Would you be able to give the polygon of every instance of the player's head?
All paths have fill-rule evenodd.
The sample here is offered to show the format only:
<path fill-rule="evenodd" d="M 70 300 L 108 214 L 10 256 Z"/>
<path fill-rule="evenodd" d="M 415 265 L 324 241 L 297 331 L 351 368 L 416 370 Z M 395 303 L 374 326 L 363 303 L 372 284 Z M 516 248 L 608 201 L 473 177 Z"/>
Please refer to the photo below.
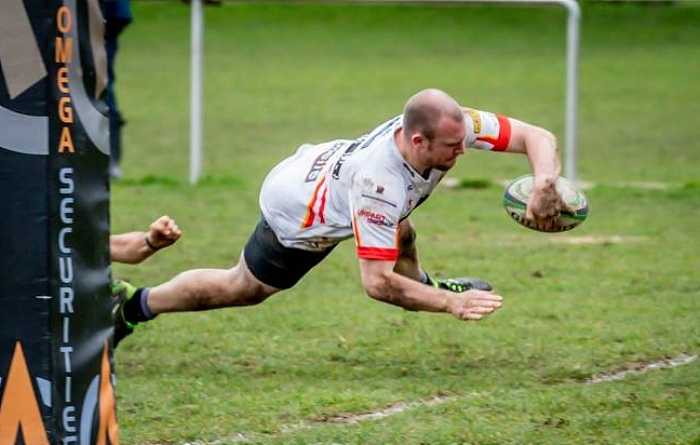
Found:
<path fill-rule="evenodd" d="M 466 136 L 466 130 L 463 111 L 455 99 L 439 89 L 427 89 L 419 92 L 410 98 L 404 107 L 403 122 L 403 134 L 407 142 L 418 149 L 425 163 L 442 170 L 449 170 L 456 162 L 457 157 L 464 152 L 463 142 Z"/>

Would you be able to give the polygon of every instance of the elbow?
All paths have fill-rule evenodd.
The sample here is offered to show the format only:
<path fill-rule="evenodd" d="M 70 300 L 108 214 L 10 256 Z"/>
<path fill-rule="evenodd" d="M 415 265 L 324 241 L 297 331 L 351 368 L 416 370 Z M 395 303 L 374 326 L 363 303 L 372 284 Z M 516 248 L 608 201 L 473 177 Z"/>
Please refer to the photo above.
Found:
<path fill-rule="evenodd" d="M 366 293 L 372 299 L 384 302 L 391 303 L 394 299 L 392 296 L 391 278 L 387 274 L 382 274 L 377 276 L 363 276 L 362 282 Z"/>
<path fill-rule="evenodd" d="M 531 140 L 532 144 L 527 144 L 536 147 L 541 146 L 545 146 L 550 147 L 557 151 L 558 143 L 556 136 L 550 131 L 544 128 L 536 126 L 532 126 L 531 129 L 532 138 Z"/>
<path fill-rule="evenodd" d="M 541 129 L 543 133 L 542 137 L 546 140 L 549 145 L 553 147 L 555 152 L 559 151 L 558 150 L 558 142 L 556 136 L 550 131 L 545 129 Z"/>
<path fill-rule="evenodd" d="M 371 280 L 363 280 L 363 284 L 366 294 L 371 298 L 378 301 L 410 311 L 416 311 L 420 310 L 407 298 L 404 291 L 394 275 L 386 274 Z"/>
<path fill-rule="evenodd" d="M 365 290 L 366 295 L 373 299 L 381 301 L 385 301 L 385 293 L 383 287 L 378 283 L 362 283 Z"/>
<path fill-rule="evenodd" d="M 552 174 L 556 176 L 559 172 L 559 167 L 560 161 L 557 137 L 549 130 L 539 127 L 532 127 L 525 141 L 525 151 L 530 159 L 541 165 L 548 165 L 548 173 Z"/>

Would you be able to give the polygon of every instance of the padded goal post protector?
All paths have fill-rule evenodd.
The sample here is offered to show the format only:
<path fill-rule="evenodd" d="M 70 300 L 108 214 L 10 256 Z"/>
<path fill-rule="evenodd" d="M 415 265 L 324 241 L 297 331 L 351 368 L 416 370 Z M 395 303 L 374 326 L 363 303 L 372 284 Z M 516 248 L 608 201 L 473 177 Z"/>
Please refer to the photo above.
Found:
<path fill-rule="evenodd" d="M 3 0 L 0 10 L 0 268 L 0 445 L 89 444 L 114 445 L 118 443 L 111 341 L 109 235 L 108 125 L 105 102 L 106 62 L 104 47 L 104 24 L 99 0 Z"/>

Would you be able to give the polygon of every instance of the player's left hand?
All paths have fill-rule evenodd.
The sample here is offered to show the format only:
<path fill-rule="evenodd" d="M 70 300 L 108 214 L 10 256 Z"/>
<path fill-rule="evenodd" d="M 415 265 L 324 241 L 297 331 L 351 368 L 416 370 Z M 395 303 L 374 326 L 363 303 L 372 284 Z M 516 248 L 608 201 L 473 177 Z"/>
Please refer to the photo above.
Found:
<path fill-rule="evenodd" d="M 560 226 L 558 217 L 563 213 L 575 215 L 574 209 L 567 205 L 555 188 L 555 181 L 551 180 L 547 180 L 541 185 L 536 184 L 527 206 L 526 214 L 526 218 L 534 222 L 537 226 L 542 228 L 547 231 L 554 230 Z"/>

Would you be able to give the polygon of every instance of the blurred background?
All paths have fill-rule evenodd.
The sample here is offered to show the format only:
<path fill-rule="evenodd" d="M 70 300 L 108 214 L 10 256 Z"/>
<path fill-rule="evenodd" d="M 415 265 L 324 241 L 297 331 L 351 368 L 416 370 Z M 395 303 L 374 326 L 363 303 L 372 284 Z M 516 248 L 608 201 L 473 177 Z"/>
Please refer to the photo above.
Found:
<path fill-rule="evenodd" d="M 225 2 L 204 8 L 203 67 L 203 175 L 246 177 L 251 173 L 250 165 L 269 166 L 303 142 L 357 136 L 378 122 L 399 112 L 407 96 L 429 85 L 444 89 L 468 106 L 498 112 L 545 126 L 556 132 L 564 152 L 567 12 L 561 5 L 465 4 L 430 2 L 409 5 L 398 2 L 312 2 Z M 697 27 L 698 9 L 696 1 L 581 1 L 577 144 L 581 179 L 589 181 L 674 181 L 695 179 L 700 161 L 693 130 L 700 107 L 700 87 L 695 79 L 700 63 Z M 188 176 L 190 88 L 190 8 L 186 2 L 133 1 L 134 21 L 120 37 L 120 51 L 116 69 L 119 99 L 127 124 L 124 128 L 124 174 L 127 179 L 159 174 L 179 180 Z M 453 175 L 507 179 L 523 169 L 520 160 L 505 160 L 470 152 L 469 162 L 462 162 Z M 139 155 L 146 152 L 158 165 L 152 165 Z"/>

